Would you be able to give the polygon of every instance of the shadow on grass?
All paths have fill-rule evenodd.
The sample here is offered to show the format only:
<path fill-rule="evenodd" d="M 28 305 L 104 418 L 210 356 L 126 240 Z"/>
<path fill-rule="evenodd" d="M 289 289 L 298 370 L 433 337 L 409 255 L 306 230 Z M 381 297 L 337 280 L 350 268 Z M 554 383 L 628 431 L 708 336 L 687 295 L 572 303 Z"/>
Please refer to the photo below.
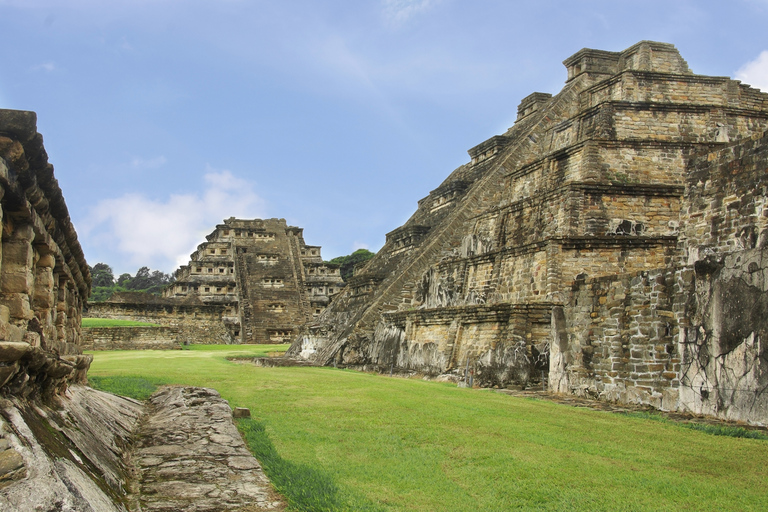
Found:
<path fill-rule="evenodd" d="M 283 459 L 277 452 L 268 436 L 262 423 L 251 419 L 238 420 L 238 427 L 250 450 L 259 461 L 277 491 L 287 499 L 292 510 L 307 512 L 346 511 L 378 511 L 382 509 L 370 503 L 361 502 L 346 495 L 340 490 L 331 477 L 318 470 L 303 464 L 299 464 Z"/>

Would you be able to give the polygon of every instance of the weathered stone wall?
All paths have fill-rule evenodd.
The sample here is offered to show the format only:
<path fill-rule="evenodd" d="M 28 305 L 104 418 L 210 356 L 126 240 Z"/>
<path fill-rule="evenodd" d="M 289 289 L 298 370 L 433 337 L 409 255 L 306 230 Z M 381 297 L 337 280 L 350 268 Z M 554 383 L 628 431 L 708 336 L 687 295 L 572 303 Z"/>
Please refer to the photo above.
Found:
<path fill-rule="evenodd" d="M 681 359 L 677 344 L 678 320 L 674 309 L 675 271 L 655 270 L 587 280 L 576 280 L 568 303 L 563 307 L 556 307 L 552 314 L 553 334 L 550 363 L 550 386 L 554 391 L 626 403 L 643 403 L 669 410 L 677 410 L 681 367 Z"/>
<path fill-rule="evenodd" d="M 229 404 L 210 388 L 166 387 L 154 394 L 147 405 L 75 384 L 65 394 L 45 403 L 27 401 L 19 397 L 0 399 L 0 511 L 74 512 L 100 512 L 206 510 L 238 510 L 242 511 L 285 510 L 285 503 L 273 491 L 257 460 L 249 453 L 233 422 L 233 414 Z"/>
<path fill-rule="evenodd" d="M 83 328 L 84 346 L 88 350 L 167 348 L 177 348 L 182 345 L 193 344 L 229 344 L 238 343 L 239 339 L 233 336 L 226 323 L 227 306 L 219 304 L 178 304 L 171 300 L 151 296 L 144 302 L 136 302 L 135 294 L 130 294 L 131 302 L 122 302 L 122 297 L 118 296 L 114 302 L 89 303 L 86 315 L 90 318 L 104 318 L 145 322 L 157 324 L 162 328 L 133 327 L 111 328 Z M 151 338 L 154 334 L 158 337 L 154 342 Z"/>
<path fill-rule="evenodd" d="M 749 421 L 768 422 L 768 352 L 766 348 L 768 331 L 768 134 L 717 151 L 698 155 L 690 160 L 685 197 L 686 205 L 682 217 L 681 258 L 685 264 L 679 271 L 680 308 L 685 320 L 680 329 L 679 345 L 684 364 L 681 375 L 681 405 L 696 412 Z"/>
<path fill-rule="evenodd" d="M 451 374 L 455 377 L 468 370 L 472 373 L 477 384 L 483 386 L 505 386 L 512 383 L 524 385 L 534 378 L 532 373 L 546 371 L 549 349 L 546 341 L 531 345 L 530 339 L 543 340 L 550 329 L 549 305 L 514 307 L 507 305 L 492 306 L 456 307 L 437 308 L 385 314 L 384 321 L 377 325 L 374 341 L 369 348 L 369 360 L 385 369 L 394 368 L 430 375 Z M 345 359 L 343 351 L 340 360 Z"/>
<path fill-rule="evenodd" d="M 31 403 L 19 397 L 0 399 L 0 510 L 17 511 L 34 511 L 123 512 L 137 509 L 130 495 L 135 468 L 130 456 L 134 433 L 143 412 L 142 406 L 136 401 L 77 385 L 70 387 L 67 394 L 47 403 Z"/>
<path fill-rule="evenodd" d="M 91 357 L 82 355 L 80 323 L 82 307 L 90 292 L 90 275 L 64 200 L 43 146 L 42 136 L 36 131 L 36 115 L 32 112 L 0 110 L 0 219 L 3 228 L 0 252 L 0 390 L 16 395 L 52 394 L 72 381 L 84 381 Z"/>
<path fill-rule="evenodd" d="M 566 305 L 553 311 L 553 336 L 550 377 L 552 387 L 561 392 L 623 402 L 648 404 L 666 410 L 685 410 L 737 420 L 765 423 L 768 406 L 768 354 L 765 350 L 768 286 L 765 260 L 768 243 L 768 177 L 768 136 L 753 137 L 716 151 L 699 154 L 689 158 L 680 221 L 680 234 L 674 260 L 656 270 L 587 280 L 576 279 Z"/>
<path fill-rule="evenodd" d="M 184 336 L 181 329 L 177 327 L 129 326 L 131 327 L 121 327 L 83 328 L 83 350 L 133 350 L 154 349 L 158 350 L 179 349 L 183 344 L 196 343 L 201 343 L 201 340 L 190 340 Z"/>

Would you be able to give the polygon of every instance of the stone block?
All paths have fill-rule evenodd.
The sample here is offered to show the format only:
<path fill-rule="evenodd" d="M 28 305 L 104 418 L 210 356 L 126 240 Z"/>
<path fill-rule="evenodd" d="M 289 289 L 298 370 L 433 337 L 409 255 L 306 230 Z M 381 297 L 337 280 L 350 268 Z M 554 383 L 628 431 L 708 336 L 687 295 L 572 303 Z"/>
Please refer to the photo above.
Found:
<path fill-rule="evenodd" d="M 0 296 L 0 301 L 9 308 L 10 317 L 15 320 L 30 320 L 34 315 L 30 307 L 29 298 L 26 294 L 20 293 L 5 293 Z"/>
<path fill-rule="evenodd" d="M 19 327 L 15 325 L 11 324 L 3 324 L 6 328 L 7 333 L 6 337 L 8 341 L 17 342 L 22 342 L 24 334 L 24 331 Z"/>
<path fill-rule="evenodd" d="M 22 342 L 0 341 L 0 362 L 5 363 L 12 363 L 22 358 L 32 347 L 27 343 Z"/>
<path fill-rule="evenodd" d="M 45 290 L 41 291 L 36 291 L 33 297 L 34 305 L 36 309 L 43 310 L 47 310 L 52 308 L 55 304 L 53 294 L 49 292 L 48 293 L 47 294 Z"/>
<path fill-rule="evenodd" d="M 43 255 L 39 258 L 37 263 L 37 267 L 50 268 L 55 267 L 56 262 L 55 258 L 52 254 L 48 253 Z"/>
<path fill-rule="evenodd" d="M 8 272 L 5 268 L 0 277 L 0 290 L 4 293 L 18 293 L 29 294 L 32 289 L 33 283 L 34 281 L 31 272 L 23 270 L 18 272 Z"/>
<path fill-rule="evenodd" d="M 11 134 L 23 142 L 31 140 L 37 133 L 36 121 L 37 117 L 36 112 L 19 110 L 2 109 L 0 112 L 0 125 L 5 133 Z"/>
<path fill-rule="evenodd" d="M 4 386 L 8 382 L 11 380 L 18 371 L 20 366 L 17 360 L 12 363 L 0 364 L 0 387 Z"/>
<path fill-rule="evenodd" d="M 238 418 L 249 418 L 251 417 L 251 413 L 249 409 L 247 408 L 239 407 L 235 407 L 233 411 L 233 417 L 237 419 Z"/>

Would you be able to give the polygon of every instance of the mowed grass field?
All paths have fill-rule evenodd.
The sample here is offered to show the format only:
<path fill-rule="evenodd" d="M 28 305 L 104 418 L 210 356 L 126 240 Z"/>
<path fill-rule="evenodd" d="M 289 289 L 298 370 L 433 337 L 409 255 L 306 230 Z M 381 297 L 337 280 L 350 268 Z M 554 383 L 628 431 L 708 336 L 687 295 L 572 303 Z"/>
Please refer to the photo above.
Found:
<path fill-rule="evenodd" d="M 157 326 L 157 324 L 127 320 L 108 319 L 96 318 L 83 318 L 80 325 L 87 328 L 92 327 L 122 327 L 153 326 Z"/>
<path fill-rule="evenodd" d="M 193 350 L 95 352 L 89 377 L 129 376 L 167 383 L 214 387 L 233 406 L 250 407 L 256 426 L 261 423 L 276 452 L 287 465 L 331 486 L 337 493 L 331 505 L 316 510 L 469 511 L 548 510 L 621 511 L 659 511 L 698 510 L 768 511 L 768 441 L 710 435 L 669 423 L 583 409 L 441 383 L 389 377 L 330 368 L 264 368 L 228 361 L 227 357 L 255 356 L 286 348 L 273 346 L 192 346 Z M 298 501 L 293 510 L 313 510 Z"/>

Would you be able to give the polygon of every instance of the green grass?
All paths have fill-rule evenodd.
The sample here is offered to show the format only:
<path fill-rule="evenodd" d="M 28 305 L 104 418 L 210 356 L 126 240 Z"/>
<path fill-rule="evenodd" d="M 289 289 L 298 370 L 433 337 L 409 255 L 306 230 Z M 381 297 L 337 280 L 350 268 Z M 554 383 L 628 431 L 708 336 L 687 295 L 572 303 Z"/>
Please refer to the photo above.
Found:
<path fill-rule="evenodd" d="M 163 379 L 157 378 L 149 378 L 125 376 L 102 377 L 94 376 L 89 376 L 89 384 L 92 388 L 140 400 L 146 400 L 162 385 L 167 383 Z"/>
<path fill-rule="evenodd" d="M 238 420 L 238 428 L 252 453 L 256 456 L 276 490 L 286 497 L 292 510 L 303 511 L 348 511 L 352 512 L 368 510 L 373 511 L 381 510 L 381 508 L 372 503 L 367 502 L 359 496 L 347 495 L 340 490 L 331 476 L 321 469 L 312 467 L 306 464 L 298 464 L 282 458 L 278 453 L 268 435 L 264 424 L 251 419 Z"/>
<path fill-rule="evenodd" d="M 136 326 L 158 326 L 158 324 L 128 320 L 109 319 L 97 318 L 83 318 L 81 322 L 81 327 L 113 327 Z"/>
<path fill-rule="evenodd" d="M 254 420 L 239 425 L 253 450 L 288 476 L 283 480 L 267 472 L 290 501 L 293 510 L 406 510 L 429 511 L 583 510 L 595 511 L 692 510 L 768 510 L 768 443 L 759 440 L 710 435 L 674 424 L 578 408 L 432 382 L 394 378 L 331 368 L 259 368 L 226 359 L 246 354 L 263 355 L 285 346 L 194 346 L 188 351 L 95 352 L 90 376 L 127 376 L 215 388 L 234 406 L 250 407 Z M 292 498 L 304 492 L 317 497 L 316 502 Z"/>
<path fill-rule="evenodd" d="M 743 427 L 727 425 L 713 425 L 701 423 L 678 423 L 672 422 L 660 414 L 644 412 L 632 412 L 628 413 L 623 413 L 629 416 L 650 419 L 650 420 L 676 424 L 683 428 L 687 428 L 718 436 L 726 436 L 740 438 L 747 438 L 768 441 L 768 435 L 762 431 L 747 429 Z"/>

